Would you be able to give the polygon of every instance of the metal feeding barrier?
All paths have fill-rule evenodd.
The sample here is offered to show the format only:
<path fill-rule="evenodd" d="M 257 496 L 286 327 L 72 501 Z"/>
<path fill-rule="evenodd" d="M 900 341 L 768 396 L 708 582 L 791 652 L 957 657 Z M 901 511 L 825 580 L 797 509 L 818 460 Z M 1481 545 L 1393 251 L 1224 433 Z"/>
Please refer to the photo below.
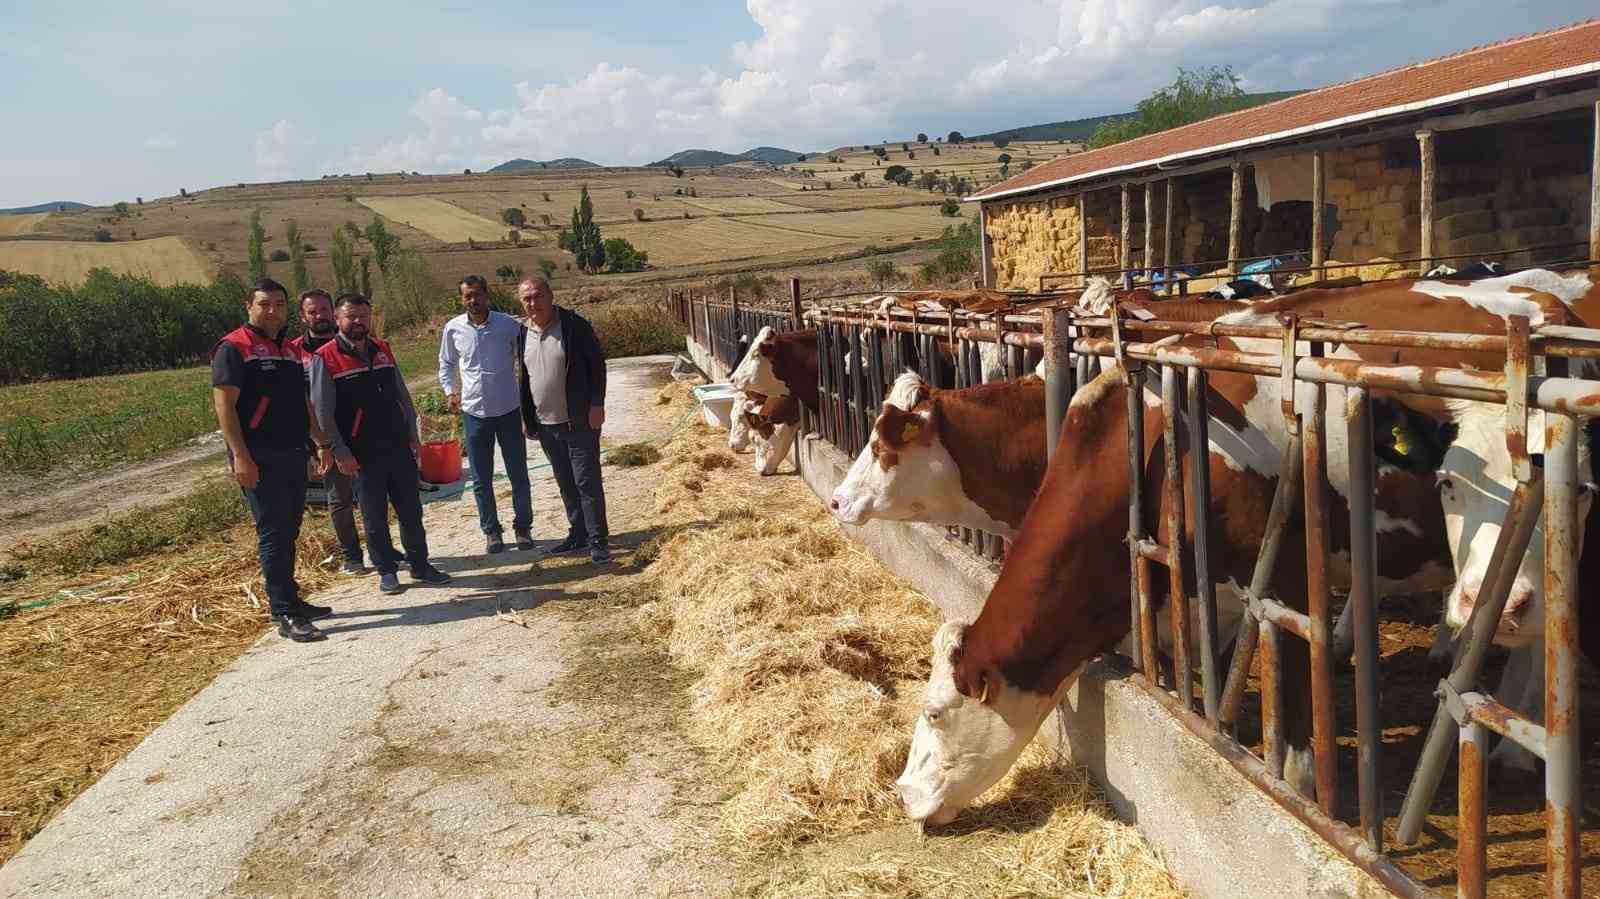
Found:
<path fill-rule="evenodd" d="M 1439 705 L 1395 831 L 1401 845 L 1416 841 L 1443 774 L 1452 741 L 1459 745 L 1458 895 L 1483 896 L 1487 888 L 1485 754 L 1487 730 L 1523 746 L 1546 762 L 1547 890 L 1551 896 L 1579 896 L 1581 885 L 1577 638 L 1578 416 L 1600 408 L 1600 383 L 1563 377 L 1567 358 L 1600 355 L 1600 331 L 1560 327 L 1531 332 L 1526 318 L 1512 317 L 1504 335 L 1352 330 L 1285 317 L 1278 326 L 1228 326 L 1123 319 L 1120 310 L 1105 318 L 1075 320 L 1074 325 L 1111 336 L 1058 340 L 1065 312 L 1046 316 L 1047 372 L 1072 370 L 1074 354 L 1115 358 L 1125 366 L 1130 454 L 1129 547 L 1132 570 L 1131 622 L 1139 684 L 1262 789 L 1400 896 L 1429 894 L 1384 853 L 1379 716 L 1373 391 L 1476 400 L 1506 407 L 1507 443 L 1518 481 L 1464 640 L 1438 692 Z M 1178 447 L 1179 418 L 1186 419 L 1189 448 L 1208 446 L 1207 372 L 1220 370 L 1281 379 L 1287 441 L 1262 546 L 1245 596 L 1245 615 L 1225 682 L 1220 671 L 1207 516 L 1194 513 L 1210 506 L 1208 454 L 1191 450 L 1186 473 L 1174 452 L 1166 451 L 1163 482 L 1167 543 L 1154 542 L 1140 513 L 1146 490 L 1144 448 L 1145 364 L 1160 365 L 1160 410 L 1165 448 Z M 1354 623 L 1359 829 L 1353 830 L 1337 818 L 1338 778 L 1330 619 L 1326 385 L 1345 387 L 1350 462 L 1351 608 Z M 1518 714 L 1476 688 L 1483 662 L 1541 510 L 1545 537 L 1545 724 Z M 1317 800 L 1314 804 L 1285 784 L 1281 640 L 1292 637 L 1309 643 L 1313 755 Z M 1378 364 L 1324 356 L 1327 343 L 1484 350 L 1505 353 L 1504 372 Z M 1269 581 L 1296 501 L 1304 508 L 1307 610 L 1291 609 L 1269 596 Z M 1131 341 L 1129 332 L 1257 337 L 1278 340 L 1278 356 Z M 1259 653 L 1263 753 L 1256 757 L 1231 737 L 1254 655 Z M 1159 686 L 1153 582 L 1155 566 L 1168 568 L 1171 622 L 1174 674 L 1166 690 Z M 1546 449 L 1542 471 L 1528 454 L 1528 412 L 1545 411 Z M 1194 712 L 1191 604 L 1198 606 L 1201 715 Z M 1192 546 L 1184 546 L 1184 477 L 1190 479 Z M 1296 410 L 1295 383 L 1313 384 L 1313 402 Z M 1194 565 L 1196 597 L 1184 591 L 1184 564 Z M 1532 374 L 1541 360 L 1549 372 Z"/>
<path fill-rule="evenodd" d="M 782 329 L 806 323 L 818 331 L 820 409 L 805 427 L 853 458 L 865 444 L 895 376 L 913 369 L 932 387 L 961 388 L 986 381 L 983 347 L 1000 349 L 1001 370 L 989 365 L 988 379 L 1025 375 L 1030 352 L 1043 353 L 1048 451 L 1053 457 L 1070 398 L 1110 360 L 1122 364 L 1128 390 L 1130 619 L 1136 683 L 1254 784 L 1398 896 L 1432 895 L 1389 856 L 1384 840 L 1377 591 L 1375 395 L 1407 394 L 1487 402 L 1505 407 L 1508 451 L 1518 480 L 1471 618 L 1437 694 L 1438 707 L 1394 830 L 1400 846 L 1417 841 L 1455 745 L 1458 752 L 1457 891 L 1462 897 L 1484 897 L 1488 885 L 1486 751 L 1489 731 L 1513 741 L 1545 761 L 1546 892 L 1572 898 L 1581 894 L 1581 761 L 1578 739 L 1578 501 L 1585 478 L 1578 470 L 1579 417 L 1600 411 L 1600 383 L 1565 376 L 1568 358 L 1600 358 L 1600 331 L 1510 320 L 1503 335 L 1386 330 L 1286 317 L 1273 326 L 1126 318 L 1119 303 L 1109 315 L 1086 318 L 1059 302 L 1026 312 L 837 307 L 800 312 L 798 283 L 792 283 L 793 307 L 786 313 L 674 296 L 671 301 L 694 339 L 714 350 L 769 324 Z M 1157 542 L 1140 513 L 1150 490 L 1143 456 L 1146 390 L 1157 395 L 1164 446 L 1209 446 L 1208 378 L 1217 371 L 1279 379 L 1287 439 L 1230 666 L 1218 630 L 1208 516 L 1194 514 L 1212 503 L 1207 453 L 1166 453 L 1161 466 L 1166 542 Z M 1357 820 L 1354 828 L 1340 819 L 1337 747 L 1329 573 L 1328 384 L 1344 387 L 1350 473 L 1349 519 L 1351 583 L 1345 612 L 1353 625 Z M 1544 724 L 1524 717 L 1477 687 L 1496 628 L 1541 513 L 1544 517 Z M 1310 661 L 1310 710 L 1315 802 L 1285 783 L 1284 686 L 1280 663 L 1286 638 L 1306 641 Z M 1505 357 L 1503 372 L 1396 365 L 1327 356 L 1329 344 L 1496 353 Z M 1306 609 L 1288 608 L 1269 588 L 1285 533 L 1298 510 L 1304 521 Z M 1234 738 L 1249 675 L 1260 655 L 1261 753 Z M 1003 540 L 993 535 L 952 528 L 952 533 L 985 559 L 1003 558 Z M 1533 409 L 1545 412 L 1545 464 L 1535 467 L 1528 451 L 1528 416 Z M 1162 686 L 1156 640 L 1158 614 L 1171 616 L 1171 673 Z M 1218 349 L 1217 337 L 1267 339 L 1279 347 L 1276 355 Z M 1167 610 L 1156 612 L 1157 568 L 1166 568 Z M 1210 346 L 1155 342 L 1174 335 L 1204 335 Z M 1311 385 L 1312 402 L 1295 407 L 1296 384 Z"/>

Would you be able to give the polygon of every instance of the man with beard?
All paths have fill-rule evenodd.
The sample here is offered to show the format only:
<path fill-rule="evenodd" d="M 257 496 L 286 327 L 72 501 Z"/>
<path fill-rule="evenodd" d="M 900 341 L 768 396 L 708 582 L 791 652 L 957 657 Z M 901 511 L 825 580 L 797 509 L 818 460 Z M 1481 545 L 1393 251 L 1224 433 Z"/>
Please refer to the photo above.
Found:
<path fill-rule="evenodd" d="M 272 617 L 282 636 L 299 643 L 326 639 L 310 620 L 332 613 L 330 608 L 311 605 L 301 600 L 294 577 L 296 545 L 303 517 L 308 476 L 307 441 L 328 442 L 309 409 L 304 372 L 297 353 L 284 341 L 288 315 L 286 290 L 278 282 L 264 278 L 253 285 L 245 300 L 246 324 L 222 337 L 212 352 L 213 407 L 226 445 L 230 467 L 243 492 L 258 534 L 258 553 Z"/>
<path fill-rule="evenodd" d="M 343 555 L 342 572 L 349 575 L 364 575 L 369 570 L 362 564 L 361 545 L 355 522 L 355 505 L 351 478 L 330 463 L 322 477 L 329 494 L 329 514 Z M 336 332 L 335 316 L 331 295 L 325 290 L 315 288 L 300 294 L 298 311 L 306 333 L 288 342 L 298 354 L 303 364 L 309 392 L 312 355 L 324 344 L 334 339 Z M 318 446 L 319 452 L 331 450 L 331 445 Z"/>
<path fill-rule="evenodd" d="M 341 295 L 336 305 L 337 336 L 317 349 L 311 362 L 312 404 L 319 423 L 328 436 L 337 469 L 354 479 L 354 489 L 361 511 L 369 553 L 380 574 L 380 590 L 387 595 L 402 592 L 397 576 L 398 560 L 388 527 L 388 507 L 393 503 L 412 580 L 428 584 L 448 584 L 450 577 L 430 564 L 419 493 L 417 454 L 421 447 L 416 410 L 388 343 L 370 335 L 371 302 L 364 296 L 352 293 Z"/>

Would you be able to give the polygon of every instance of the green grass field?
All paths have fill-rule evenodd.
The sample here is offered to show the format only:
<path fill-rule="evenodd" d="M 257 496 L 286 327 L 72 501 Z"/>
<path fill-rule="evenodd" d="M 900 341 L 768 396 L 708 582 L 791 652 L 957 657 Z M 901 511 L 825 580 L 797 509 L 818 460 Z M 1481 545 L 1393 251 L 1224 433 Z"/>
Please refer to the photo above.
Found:
<path fill-rule="evenodd" d="M 209 366 L 70 380 L 51 381 L 0 388 L 0 477 L 42 473 L 66 467 L 89 468 L 143 460 L 180 446 L 217 428 L 212 410 Z M 436 371 L 437 338 L 426 332 L 398 340 L 394 346 L 402 371 L 410 378 Z"/>

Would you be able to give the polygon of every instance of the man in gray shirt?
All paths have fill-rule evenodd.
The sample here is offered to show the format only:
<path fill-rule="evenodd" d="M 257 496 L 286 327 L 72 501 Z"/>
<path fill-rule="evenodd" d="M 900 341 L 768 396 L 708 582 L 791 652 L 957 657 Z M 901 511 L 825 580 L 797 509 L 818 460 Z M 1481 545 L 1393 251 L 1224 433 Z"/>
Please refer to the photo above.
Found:
<path fill-rule="evenodd" d="M 599 454 L 599 436 L 605 417 L 606 370 L 603 352 L 589 322 L 572 310 L 556 306 L 550 284 L 541 278 L 528 278 L 519 285 L 519 296 L 528 320 L 519 339 L 519 354 L 524 362 L 521 383 L 521 413 L 528 438 L 538 437 L 558 484 L 569 523 L 567 538 L 547 551 L 554 555 L 588 552 L 595 564 L 609 563 L 608 530 Z"/>
<path fill-rule="evenodd" d="M 488 554 L 505 550 L 494 494 L 494 448 L 497 441 L 512 490 L 513 526 L 518 550 L 533 549 L 531 496 L 520 413 L 516 367 L 520 323 L 512 317 L 489 309 L 488 285 L 480 275 L 469 275 L 460 282 L 458 289 L 464 313 L 450 320 L 442 331 L 439 355 L 439 382 L 453 412 L 462 414 L 466 449 L 473 477 L 475 503 Z"/>

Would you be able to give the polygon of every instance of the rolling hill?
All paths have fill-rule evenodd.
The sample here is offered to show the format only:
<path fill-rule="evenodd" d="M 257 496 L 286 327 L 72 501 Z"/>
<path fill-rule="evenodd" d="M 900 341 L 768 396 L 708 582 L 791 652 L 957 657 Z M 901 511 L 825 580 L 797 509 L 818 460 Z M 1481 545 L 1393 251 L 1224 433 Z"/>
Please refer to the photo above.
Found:
<path fill-rule="evenodd" d="M 740 154 L 731 154 L 719 151 L 702 149 L 690 149 L 681 151 L 656 162 L 649 163 L 647 167 L 668 167 L 675 165 L 686 167 L 708 167 L 750 161 L 757 161 L 777 166 L 793 163 L 804 153 L 775 147 L 757 147 Z"/>
<path fill-rule="evenodd" d="M 557 159 L 544 161 L 538 161 L 519 158 L 502 163 L 488 170 L 492 172 L 510 172 L 530 170 L 565 169 L 600 168 L 599 164 L 584 159 L 572 157 L 565 157 Z"/>
<path fill-rule="evenodd" d="M 73 211 L 90 208 L 89 204 L 70 201 L 57 201 L 37 204 L 31 206 L 0 209 L 0 215 L 43 213 L 63 211 Z"/>
<path fill-rule="evenodd" d="M 1135 114 L 1130 112 L 1019 127 L 965 137 L 969 141 L 991 141 L 996 139 L 1021 140 L 1067 140 L 1080 141 L 1087 140 L 1099 125 L 1112 120 L 1130 117 Z M 1256 106 L 1293 96 L 1304 91 L 1293 91 L 1266 92 L 1246 95 L 1248 106 Z"/>

